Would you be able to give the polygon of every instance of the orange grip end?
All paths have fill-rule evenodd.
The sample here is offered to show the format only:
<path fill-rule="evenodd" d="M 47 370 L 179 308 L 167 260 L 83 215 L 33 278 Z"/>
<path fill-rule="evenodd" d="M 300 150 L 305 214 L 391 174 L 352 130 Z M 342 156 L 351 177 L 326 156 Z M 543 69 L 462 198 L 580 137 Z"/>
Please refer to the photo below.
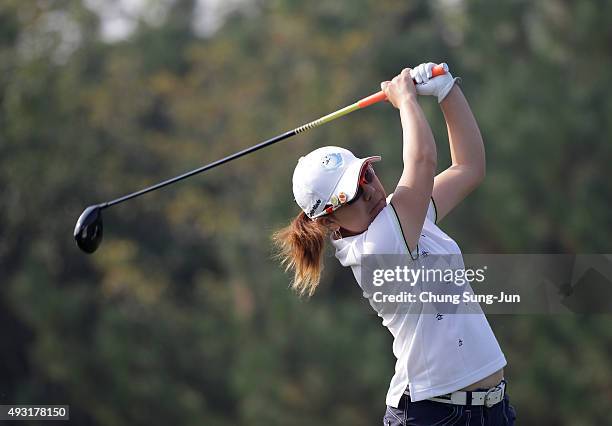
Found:
<path fill-rule="evenodd" d="M 446 69 L 445 69 L 444 65 L 437 65 L 432 68 L 432 77 L 434 77 L 442 75 L 446 73 Z"/>

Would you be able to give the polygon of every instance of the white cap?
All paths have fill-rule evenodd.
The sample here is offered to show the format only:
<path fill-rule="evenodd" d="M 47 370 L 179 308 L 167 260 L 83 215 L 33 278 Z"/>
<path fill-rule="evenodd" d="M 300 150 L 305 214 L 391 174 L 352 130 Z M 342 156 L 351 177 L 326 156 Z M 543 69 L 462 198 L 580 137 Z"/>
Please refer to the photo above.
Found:
<path fill-rule="evenodd" d="M 327 146 L 315 150 L 305 156 L 300 158 L 293 174 L 293 191 L 296 202 L 309 218 L 313 219 L 330 213 L 342 205 L 351 201 L 357 193 L 359 186 L 359 178 L 364 167 L 367 163 L 382 160 L 378 155 L 362 159 L 355 157 L 353 153 L 346 149 L 334 146 Z"/>

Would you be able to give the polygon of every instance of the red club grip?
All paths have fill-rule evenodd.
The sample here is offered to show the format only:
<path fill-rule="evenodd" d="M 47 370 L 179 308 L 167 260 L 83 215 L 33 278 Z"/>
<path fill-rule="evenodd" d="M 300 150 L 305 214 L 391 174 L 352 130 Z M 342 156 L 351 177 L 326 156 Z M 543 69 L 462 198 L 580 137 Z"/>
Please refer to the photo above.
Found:
<path fill-rule="evenodd" d="M 378 102 L 383 101 L 387 99 L 385 94 L 382 90 L 361 100 L 357 102 L 360 108 L 366 107 Z M 432 77 L 440 76 L 446 73 L 446 68 L 442 64 L 432 67 Z"/>

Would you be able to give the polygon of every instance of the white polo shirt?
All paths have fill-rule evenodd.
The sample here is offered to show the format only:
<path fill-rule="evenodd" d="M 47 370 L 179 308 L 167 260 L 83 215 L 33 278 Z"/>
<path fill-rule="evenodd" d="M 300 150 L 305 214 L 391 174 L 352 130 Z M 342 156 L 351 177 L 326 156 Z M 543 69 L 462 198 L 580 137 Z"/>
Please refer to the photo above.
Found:
<path fill-rule="evenodd" d="M 394 337 L 393 352 L 396 358 L 395 373 L 391 380 L 385 404 L 397 408 L 403 392 L 409 387 L 411 401 L 419 401 L 458 390 L 487 377 L 506 365 L 506 359 L 480 307 L 476 305 L 476 313 L 462 314 L 460 305 L 458 313 L 441 316 L 426 314 L 379 313 L 383 323 Z M 331 241 L 336 250 L 335 255 L 343 266 L 350 266 L 361 288 L 361 256 L 371 254 L 400 254 L 408 256 L 408 251 L 399 220 L 390 202 L 392 194 L 387 199 L 388 204 L 377 216 L 366 231 L 361 234 Z M 435 204 L 431 201 L 417 247 L 411 254 L 412 258 L 420 256 L 423 262 L 428 254 L 462 254 L 458 245 L 436 225 Z M 369 299 L 372 305 L 372 295 L 364 291 L 364 297 Z"/>

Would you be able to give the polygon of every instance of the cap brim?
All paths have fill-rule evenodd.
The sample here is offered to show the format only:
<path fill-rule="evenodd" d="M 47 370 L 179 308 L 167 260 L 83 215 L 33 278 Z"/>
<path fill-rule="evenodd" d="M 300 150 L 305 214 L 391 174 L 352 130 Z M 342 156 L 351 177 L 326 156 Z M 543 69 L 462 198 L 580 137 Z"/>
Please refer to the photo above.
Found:
<path fill-rule="evenodd" d="M 353 200 L 357 193 L 359 188 L 359 179 L 364 168 L 368 163 L 375 162 L 382 160 L 380 156 L 372 156 L 362 159 L 360 159 L 349 166 L 338 183 L 335 193 L 339 194 L 343 191 L 347 196 L 347 200 L 344 204 Z"/>
<path fill-rule="evenodd" d="M 345 193 L 347 197 L 346 201 L 337 206 L 339 207 L 351 201 L 357 194 L 359 186 L 359 178 L 365 166 L 372 162 L 382 161 L 380 156 L 371 156 L 362 159 L 358 159 L 348 166 L 346 170 L 343 174 L 330 197 L 323 206 L 329 206 L 331 203 L 332 196 L 338 196 L 342 193 Z M 313 220 L 328 214 L 325 209 L 317 214 L 316 214 L 311 217 Z"/>

